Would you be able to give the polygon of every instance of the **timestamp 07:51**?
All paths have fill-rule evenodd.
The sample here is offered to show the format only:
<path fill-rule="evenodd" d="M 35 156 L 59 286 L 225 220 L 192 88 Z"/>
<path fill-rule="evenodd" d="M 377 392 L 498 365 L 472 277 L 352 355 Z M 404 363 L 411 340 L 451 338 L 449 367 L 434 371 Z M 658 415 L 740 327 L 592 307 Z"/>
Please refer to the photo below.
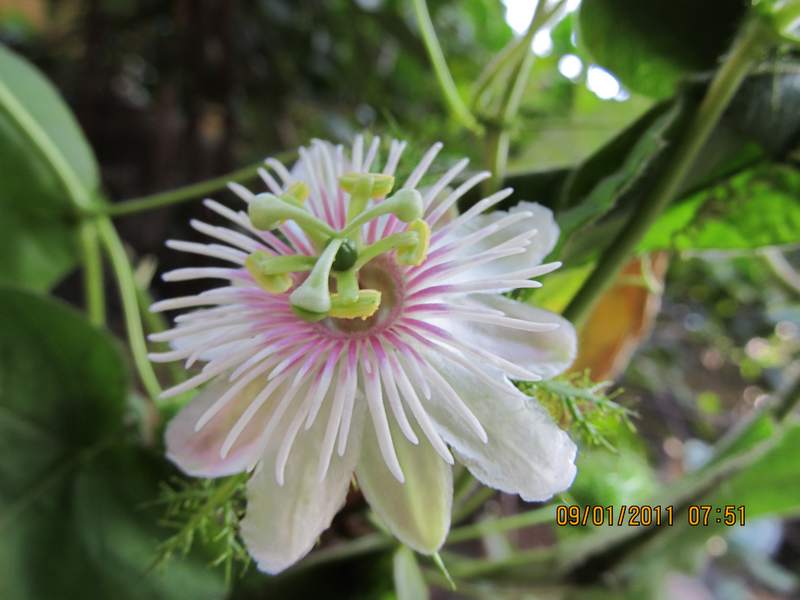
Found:
<path fill-rule="evenodd" d="M 555 521 L 556 526 L 639 526 L 643 527 L 658 526 L 673 526 L 676 522 L 676 517 L 682 521 L 684 517 L 688 525 L 695 527 L 715 525 L 734 526 L 745 526 L 746 510 L 744 505 L 727 505 L 691 504 L 681 513 L 673 505 L 624 505 L 595 505 L 561 504 L 556 506 Z"/>

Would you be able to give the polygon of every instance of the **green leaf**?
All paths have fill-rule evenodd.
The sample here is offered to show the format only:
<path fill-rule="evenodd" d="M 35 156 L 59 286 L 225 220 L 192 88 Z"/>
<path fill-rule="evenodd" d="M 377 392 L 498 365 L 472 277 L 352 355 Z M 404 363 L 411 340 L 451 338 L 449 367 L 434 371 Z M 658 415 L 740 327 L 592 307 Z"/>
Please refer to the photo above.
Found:
<path fill-rule="evenodd" d="M 562 231 L 562 240 L 567 240 L 575 232 L 586 227 L 616 207 L 628 193 L 635 191 L 635 184 L 644 178 L 652 164 L 666 150 L 680 117 L 683 113 L 683 103 L 675 103 L 662 113 L 648 114 L 645 122 L 651 122 L 645 129 L 640 121 L 615 140 L 602 152 L 598 153 L 569 179 L 565 188 L 566 202 L 570 207 L 560 213 L 558 221 Z M 619 166 L 600 179 L 587 195 L 581 195 L 581 201 L 576 203 L 569 198 L 580 194 L 579 190 L 588 173 L 593 173 L 606 168 L 611 157 L 619 158 L 615 151 L 618 144 L 626 143 L 631 135 L 635 135 L 635 142 Z M 581 237 L 576 243 L 584 242 Z"/>
<path fill-rule="evenodd" d="M 793 425 L 786 430 L 778 444 L 745 471 L 724 483 L 715 495 L 706 502 L 718 506 L 728 504 L 745 505 L 747 519 L 768 516 L 800 516 L 800 462 L 796 459 L 800 453 L 800 425 Z"/>
<path fill-rule="evenodd" d="M 459 8 L 465 18 L 462 25 L 474 38 L 477 43 L 493 52 L 499 52 L 505 44 L 509 42 L 514 34 L 504 18 L 504 11 L 502 5 L 492 0 L 466 0 L 458 4 Z"/>
<path fill-rule="evenodd" d="M 149 570 L 155 559 L 159 539 L 165 536 L 166 529 L 157 525 L 163 508 L 151 504 L 157 496 L 157 483 L 167 477 L 163 462 L 138 449 L 118 448 L 103 455 L 93 464 L 77 473 L 72 486 L 71 502 L 74 507 L 74 536 L 94 575 L 91 591 L 98 598 L 115 598 L 142 600 L 158 599 L 165 600 L 189 598 L 201 600 L 210 600 L 225 597 L 224 575 L 196 554 L 187 560 L 176 557 L 161 568 Z M 84 594 L 88 591 L 83 583 Z"/>
<path fill-rule="evenodd" d="M 56 90 L 29 62 L 0 45 L 0 163 L 3 167 L 0 177 L 0 210 L 4 213 L 0 223 L 0 281 L 38 290 L 48 289 L 76 264 L 75 224 L 67 217 L 75 201 L 89 204 L 99 188 L 98 170 L 94 156 L 71 112 Z M 65 188 L 64 175 L 71 182 L 73 190 Z M 71 194 L 80 194 L 81 198 L 72 198 Z"/>
<path fill-rule="evenodd" d="M 65 450 L 81 450 L 89 447 L 119 426 L 123 414 L 128 378 L 120 349 L 115 341 L 101 330 L 91 327 L 74 309 L 59 301 L 9 287 L 0 287 L 0 313 L 3 323 L 3 333 L 0 337 L 0 408 L 3 427 L 17 431 L 16 445 L 30 444 L 29 458 L 45 458 L 45 449 L 61 454 Z M 2 443 L 10 443 L 7 436 L 2 435 Z M 21 472 L 26 478 L 32 473 Z M 4 485 L 1 490 L 8 491 L 9 487 Z"/>
<path fill-rule="evenodd" d="M 555 256 L 573 265 L 581 264 L 596 257 L 618 233 L 638 204 L 649 200 L 649 195 L 670 158 L 670 150 L 683 131 L 702 94 L 702 85 L 688 87 L 673 101 L 658 104 L 566 176 L 560 171 L 559 179 L 547 181 L 540 173 L 532 182 L 529 176 L 516 178 L 523 187 L 533 188 L 547 184 L 550 191 L 561 180 L 562 192 L 555 206 L 557 219 L 563 230 Z M 794 102 L 798 92 L 792 62 L 770 65 L 768 71 L 751 76 L 711 136 L 669 212 L 669 221 L 660 223 L 651 234 L 657 241 L 648 242 L 648 249 L 665 247 L 674 230 L 686 228 L 695 216 L 703 216 L 698 211 L 703 191 L 720 185 L 770 159 L 783 159 L 800 133 L 800 118 L 788 109 L 768 110 L 764 105 L 766 94 L 775 107 L 784 107 Z M 764 227 L 757 236 L 735 242 L 730 234 L 727 247 L 753 247 L 789 241 L 791 221 L 784 227 L 765 213 L 757 221 Z M 728 229 L 729 215 L 707 214 L 704 231 L 717 219 L 713 229 Z M 768 206 L 781 206 L 780 219 L 791 211 L 773 192 Z M 763 191 L 769 187 L 758 177 L 751 182 Z M 749 212 L 750 208 L 730 207 L 731 212 Z M 710 233 L 703 236 L 707 247 L 718 247 L 708 240 Z M 780 176 L 778 190 L 789 184 Z M 685 247 L 692 247 L 687 239 Z"/>
<path fill-rule="evenodd" d="M 725 125 L 733 131 L 758 143 L 771 157 L 779 159 L 788 153 L 797 142 L 797 135 L 800 130 L 800 112 L 796 109 L 800 101 L 800 65 L 796 62 L 785 60 L 766 65 L 746 79 L 732 101 L 726 114 Z"/>
<path fill-rule="evenodd" d="M 640 250 L 669 249 L 680 250 L 729 249 L 747 249 L 800 242 L 800 204 L 797 199 L 797 191 L 800 187 L 800 172 L 790 167 L 779 165 L 762 165 L 729 178 L 670 207 L 658 220 L 641 243 Z"/>
<path fill-rule="evenodd" d="M 749 3 L 742 0 L 708 0 L 700 3 L 695 0 L 586 0 L 582 3 L 579 15 L 580 39 L 596 62 L 611 71 L 630 89 L 658 98 L 668 97 L 674 92 L 676 84 L 687 74 L 713 69 L 718 59 L 728 48 Z"/>
<path fill-rule="evenodd" d="M 425 600 L 430 597 L 428 588 L 416 559 L 413 551 L 405 546 L 401 546 L 395 553 L 393 559 L 393 577 L 397 600 Z"/>
<path fill-rule="evenodd" d="M 158 482 L 166 476 L 162 460 L 157 462 L 128 443 L 123 426 L 128 375 L 118 344 L 104 332 L 91 326 L 78 312 L 58 301 L 17 289 L 0 287 L 0 313 L 4 325 L 0 342 L 0 597 L 20 599 L 60 598 L 119 599 L 221 598 L 224 588 L 207 569 L 189 571 L 189 562 L 162 574 L 146 572 L 158 545 L 157 509 L 143 509 L 146 502 L 156 499 Z"/>
<path fill-rule="evenodd" d="M 615 453 L 602 448 L 587 448 L 582 451 L 578 464 L 578 476 L 569 493 L 579 505 L 613 505 L 641 503 L 654 496 L 657 484 L 653 471 L 643 454 L 628 448 L 622 448 Z"/>
<path fill-rule="evenodd" d="M 561 314 L 580 287 L 591 273 L 594 263 L 586 263 L 577 267 L 560 269 L 548 275 L 544 285 L 540 288 L 520 291 L 518 299 L 539 307 Z"/>

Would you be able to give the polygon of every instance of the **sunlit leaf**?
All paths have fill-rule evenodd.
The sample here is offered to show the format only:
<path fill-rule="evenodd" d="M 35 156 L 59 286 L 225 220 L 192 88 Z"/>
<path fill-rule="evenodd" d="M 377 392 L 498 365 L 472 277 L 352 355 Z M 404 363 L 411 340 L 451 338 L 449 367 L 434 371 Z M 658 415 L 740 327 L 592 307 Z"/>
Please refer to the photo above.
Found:
<path fill-rule="evenodd" d="M 739 174 L 670 207 L 650 230 L 641 245 L 642 249 L 674 249 L 678 250 L 725 249 L 745 249 L 800 242 L 800 203 L 797 195 L 800 188 L 800 172 L 788 166 L 764 165 Z"/>

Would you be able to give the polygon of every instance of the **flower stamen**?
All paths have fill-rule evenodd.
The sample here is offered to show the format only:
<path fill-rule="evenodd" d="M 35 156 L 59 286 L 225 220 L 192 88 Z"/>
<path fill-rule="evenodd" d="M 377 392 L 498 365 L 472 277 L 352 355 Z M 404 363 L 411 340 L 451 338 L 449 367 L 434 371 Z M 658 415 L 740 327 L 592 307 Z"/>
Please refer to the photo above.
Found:
<path fill-rule="evenodd" d="M 286 292 L 291 288 L 293 281 L 290 275 L 293 272 L 302 272 L 311 270 L 315 263 L 315 258 L 301 255 L 287 256 L 273 256 L 261 250 L 250 253 L 245 261 L 245 268 L 259 286 L 271 293 L 278 294 Z"/>

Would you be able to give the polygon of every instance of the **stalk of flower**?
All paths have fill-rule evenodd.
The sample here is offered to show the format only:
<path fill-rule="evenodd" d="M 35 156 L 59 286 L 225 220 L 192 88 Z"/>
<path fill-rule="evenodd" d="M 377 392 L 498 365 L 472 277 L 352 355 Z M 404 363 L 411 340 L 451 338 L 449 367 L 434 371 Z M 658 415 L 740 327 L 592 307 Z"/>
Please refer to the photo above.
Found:
<path fill-rule="evenodd" d="M 174 328 L 150 337 L 172 343 L 172 351 L 151 354 L 152 361 L 204 362 L 200 372 L 163 393 L 166 398 L 206 385 L 169 425 L 166 435 L 168 456 L 190 476 L 217 477 L 252 470 L 247 486 L 248 508 L 240 531 L 260 569 L 276 574 L 306 555 L 344 502 L 353 474 L 371 508 L 393 534 L 420 553 L 435 553 L 445 541 L 450 524 L 453 462 L 460 461 L 484 484 L 535 502 L 568 488 L 575 474 L 575 445 L 538 404 L 517 389 L 510 380 L 534 381 L 559 374 L 571 364 L 577 347 L 574 328 L 558 315 L 503 297 L 502 292 L 541 285 L 532 279 L 558 268 L 558 263 L 541 264 L 556 242 L 559 231 L 548 208 L 523 201 L 509 211 L 489 211 L 513 192 L 507 188 L 482 200 L 461 215 L 445 220 L 461 197 L 490 175 L 478 172 L 453 189 L 451 184 L 468 166 L 462 159 L 426 188 L 420 185 L 442 147 L 435 143 L 399 187 L 394 176 L 406 144 L 392 140 L 383 169 L 377 167 L 379 138 L 366 149 L 360 136 L 349 151 L 321 140 L 299 150 L 300 159 L 291 170 L 271 158 L 260 173 L 268 191 L 256 194 L 237 184 L 229 186 L 247 205 L 238 212 L 209 199 L 204 204 L 236 228 L 191 222 L 195 229 L 212 239 L 211 243 L 168 241 L 174 249 L 224 261 L 230 265 L 181 269 L 164 274 L 164 280 L 221 279 L 228 283 L 201 293 L 157 302 L 151 310 L 194 309 L 176 317 Z"/>

